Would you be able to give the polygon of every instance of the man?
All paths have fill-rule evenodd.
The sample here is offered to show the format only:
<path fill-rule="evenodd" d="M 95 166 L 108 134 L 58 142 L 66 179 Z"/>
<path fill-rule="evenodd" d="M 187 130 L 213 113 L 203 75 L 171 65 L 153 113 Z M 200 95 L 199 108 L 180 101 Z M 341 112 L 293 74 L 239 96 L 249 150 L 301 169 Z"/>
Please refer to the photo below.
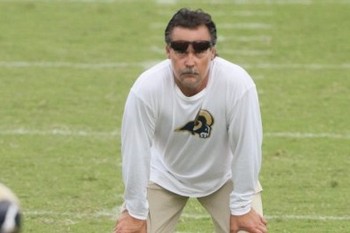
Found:
<path fill-rule="evenodd" d="M 4 185 L 5 184 L 0 183 L 0 233 L 19 233 L 21 229 L 21 215 L 22 217 L 19 201 L 17 197 L 12 191 L 11 189 Z"/>
<path fill-rule="evenodd" d="M 262 216 L 262 209 L 260 193 L 261 189 L 258 179 L 261 161 L 262 127 L 257 93 L 255 85 L 249 75 L 240 67 L 217 56 L 215 45 L 217 38 L 215 25 L 209 14 L 199 10 L 180 9 L 170 21 L 165 31 L 166 53 L 168 58 L 143 73 L 131 88 L 125 107 L 122 126 L 122 142 L 123 178 L 125 186 L 124 204 L 114 233 L 139 232 L 137 233 L 154 232 L 170 233 L 175 231 L 176 224 L 189 197 L 197 198 L 211 216 L 216 232 L 231 233 L 242 231 L 257 233 L 267 233 L 266 221 Z"/>

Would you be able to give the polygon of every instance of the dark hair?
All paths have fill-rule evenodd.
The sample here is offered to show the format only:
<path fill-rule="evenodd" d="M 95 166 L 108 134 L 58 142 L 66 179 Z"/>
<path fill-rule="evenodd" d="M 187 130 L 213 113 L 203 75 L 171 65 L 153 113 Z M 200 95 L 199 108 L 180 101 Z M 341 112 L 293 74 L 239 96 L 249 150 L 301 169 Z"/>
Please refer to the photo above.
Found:
<path fill-rule="evenodd" d="M 170 35 L 174 28 L 177 27 L 182 27 L 187 28 L 194 29 L 202 25 L 205 25 L 208 29 L 211 37 L 211 41 L 214 46 L 216 44 L 217 36 L 216 32 L 217 33 L 215 24 L 212 20 L 211 16 L 200 9 L 196 10 L 191 10 L 186 8 L 182 8 L 176 13 L 174 15 L 169 22 L 165 30 L 165 41 L 168 45 L 171 41 L 171 37 Z"/>

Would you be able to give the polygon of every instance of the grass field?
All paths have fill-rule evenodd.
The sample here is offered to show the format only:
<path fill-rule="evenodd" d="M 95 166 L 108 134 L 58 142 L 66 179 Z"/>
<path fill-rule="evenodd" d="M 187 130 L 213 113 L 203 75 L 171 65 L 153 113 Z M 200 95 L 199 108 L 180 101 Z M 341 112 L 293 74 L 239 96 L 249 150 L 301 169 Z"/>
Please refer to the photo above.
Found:
<path fill-rule="evenodd" d="M 122 197 L 120 154 L 120 127 L 124 101 L 133 82 L 144 69 L 165 58 L 163 36 L 163 31 L 171 15 L 181 7 L 201 8 L 211 13 L 218 27 L 219 41 L 217 46 L 220 56 L 245 67 L 255 80 L 259 91 L 264 125 L 263 164 L 261 179 L 264 189 L 263 197 L 265 214 L 269 222 L 269 232 L 311 233 L 350 232 L 350 146 L 350 59 L 349 0 L 320 1 L 312 0 L 246 0 L 189 1 L 65 0 L 0 0 L 0 181 L 12 188 L 20 198 L 24 214 L 24 233 L 56 233 L 111 232 Z M 214 232 L 210 218 L 195 200 L 191 200 L 178 226 L 178 232 Z"/>

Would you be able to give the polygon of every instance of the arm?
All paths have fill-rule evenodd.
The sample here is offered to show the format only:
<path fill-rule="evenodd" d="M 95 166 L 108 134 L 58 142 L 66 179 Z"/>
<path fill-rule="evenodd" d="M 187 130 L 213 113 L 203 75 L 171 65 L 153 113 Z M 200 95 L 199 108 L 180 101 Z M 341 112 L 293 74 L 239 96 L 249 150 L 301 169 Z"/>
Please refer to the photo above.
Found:
<path fill-rule="evenodd" d="M 258 184 L 258 179 L 261 163 L 262 130 L 262 126 L 257 93 L 254 85 L 245 92 L 243 96 L 238 100 L 232 110 L 229 128 L 230 143 L 233 154 L 232 171 L 232 176 L 234 187 L 230 200 L 231 215 L 242 215 L 247 213 L 250 211 L 252 199 Z"/>
<path fill-rule="evenodd" d="M 136 94 L 131 91 L 128 97 L 125 107 L 122 126 L 122 162 L 123 180 L 125 187 L 124 199 L 125 203 L 125 208 L 128 212 L 129 215 L 137 219 L 144 220 L 147 218 L 148 213 L 147 190 L 146 191 L 149 178 L 150 166 L 150 160 L 151 154 L 150 150 L 154 129 L 154 121 L 152 112 L 150 107 L 145 104 Z"/>
<path fill-rule="evenodd" d="M 261 163 L 262 129 L 261 117 L 257 93 L 254 85 L 243 94 L 243 95 L 236 103 L 232 109 L 230 121 L 229 131 L 231 147 L 233 153 L 232 176 L 234 187 L 230 197 L 231 219 L 231 232 L 236 232 L 239 230 L 246 230 L 250 232 L 266 232 L 266 221 L 257 213 L 251 208 L 252 199 L 255 194 L 258 183 L 258 179 Z M 256 231 L 255 229 L 261 229 Z"/>

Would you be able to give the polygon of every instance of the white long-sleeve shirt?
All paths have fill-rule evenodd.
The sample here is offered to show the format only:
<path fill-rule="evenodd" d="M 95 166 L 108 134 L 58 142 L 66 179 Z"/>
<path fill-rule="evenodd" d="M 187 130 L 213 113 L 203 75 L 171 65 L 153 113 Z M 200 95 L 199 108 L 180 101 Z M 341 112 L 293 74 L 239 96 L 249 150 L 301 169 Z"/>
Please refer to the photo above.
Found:
<path fill-rule="evenodd" d="M 175 83 L 170 60 L 165 60 L 141 74 L 131 89 L 125 105 L 122 127 L 122 149 L 123 179 L 125 186 L 125 207 L 134 218 L 146 219 L 148 214 L 147 187 L 149 181 L 155 182 L 164 188 L 179 195 L 191 197 L 199 197 L 206 196 L 216 191 L 231 178 L 234 185 L 230 198 L 230 204 L 231 214 L 240 215 L 247 213 L 251 207 L 252 197 L 260 187 L 258 177 L 261 164 L 262 126 L 258 97 L 255 85 L 251 78 L 244 69 L 217 56 L 211 63 L 208 83 L 205 89 L 190 98 L 184 95 Z"/>

